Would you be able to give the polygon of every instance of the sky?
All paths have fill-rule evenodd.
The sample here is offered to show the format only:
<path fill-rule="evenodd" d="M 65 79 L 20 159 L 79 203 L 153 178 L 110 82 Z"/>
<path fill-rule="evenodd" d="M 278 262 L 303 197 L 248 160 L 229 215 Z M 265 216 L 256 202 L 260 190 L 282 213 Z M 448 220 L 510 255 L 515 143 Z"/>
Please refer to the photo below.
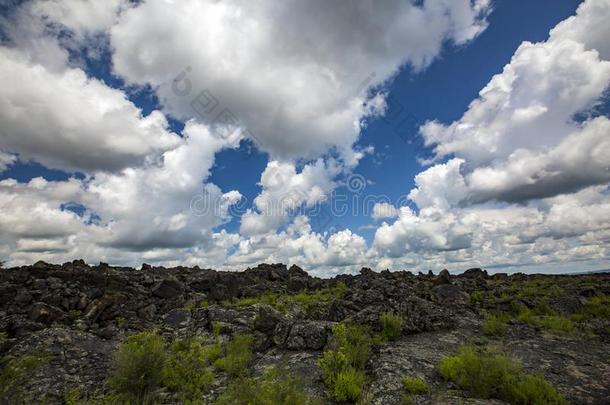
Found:
<path fill-rule="evenodd" d="M 610 268 L 610 43 L 610 0 L 494 0 L 359 0 L 350 2 L 302 1 L 184 0 L 180 1 L 2 0 L 0 6 L 0 258 L 8 267 L 42 261 L 60 263 L 78 258 L 117 265 L 182 265 L 238 271 L 265 262 L 296 264 L 318 277 L 357 272 L 362 268 L 420 271 L 482 267 L 492 272 L 576 272 Z"/>

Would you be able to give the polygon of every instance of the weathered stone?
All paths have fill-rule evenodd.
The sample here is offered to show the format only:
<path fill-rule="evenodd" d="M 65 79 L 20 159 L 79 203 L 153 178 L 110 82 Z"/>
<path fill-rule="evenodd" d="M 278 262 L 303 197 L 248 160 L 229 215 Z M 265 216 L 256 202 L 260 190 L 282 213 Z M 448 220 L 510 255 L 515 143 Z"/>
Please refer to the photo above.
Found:
<path fill-rule="evenodd" d="M 303 323 L 298 323 L 293 325 L 286 340 L 286 348 L 293 350 L 320 350 L 325 346 L 332 327 L 332 323 L 324 322 L 305 322 Z"/>
<path fill-rule="evenodd" d="M 52 306 L 45 303 L 37 302 L 31 308 L 29 312 L 29 318 L 34 321 L 43 323 L 48 325 L 63 318 L 65 314 L 60 309 Z"/>
<path fill-rule="evenodd" d="M 177 280 L 171 279 L 163 279 L 154 286 L 152 290 L 153 295 L 162 298 L 170 299 L 175 298 L 183 294 L 184 290 L 184 285 Z"/>
<path fill-rule="evenodd" d="M 282 315 L 276 310 L 272 307 L 268 305 L 260 305 L 258 309 L 258 313 L 254 320 L 254 328 L 259 331 L 267 333 L 273 331 L 278 323 L 282 320 Z"/>
<path fill-rule="evenodd" d="M 464 305 L 469 302 L 469 294 L 464 291 L 459 287 L 455 285 L 449 284 L 442 284 L 444 285 L 439 285 L 433 288 L 433 294 L 436 301 L 445 304 L 451 304 Z"/>
<path fill-rule="evenodd" d="M 164 323 L 168 326 L 175 328 L 182 328 L 187 327 L 191 320 L 191 311 L 184 309 L 176 309 L 167 313 L 164 317 Z"/>
<path fill-rule="evenodd" d="M 435 279 L 434 282 L 435 285 L 450 284 L 451 284 L 451 277 L 447 269 L 443 269 Z"/>

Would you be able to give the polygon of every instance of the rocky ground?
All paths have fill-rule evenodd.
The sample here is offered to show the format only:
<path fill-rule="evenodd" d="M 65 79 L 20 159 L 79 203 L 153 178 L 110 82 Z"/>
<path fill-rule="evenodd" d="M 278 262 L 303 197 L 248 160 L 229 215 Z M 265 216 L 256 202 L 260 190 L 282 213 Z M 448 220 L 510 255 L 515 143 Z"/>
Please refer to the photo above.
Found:
<path fill-rule="evenodd" d="M 485 271 L 473 268 L 455 277 L 444 271 L 440 275 L 385 271 L 377 273 L 365 268 L 356 276 L 343 275 L 332 279 L 315 279 L 296 266 L 264 265 L 238 273 L 195 268 L 163 268 L 144 265 L 139 270 L 102 265 L 90 266 L 79 260 L 59 266 L 40 262 L 30 266 L 0 270 L 0 363 L 5 369 L 0 379 L 0 404 L 36 403 L 65 404 L 68 394 L 77 388 L 80 395 L 91 398 L 107 390 L 106 382 L 116 347 L 130 334 L 155 329 L 169 342 L 183 336 L 211 336 L 214 324 L 224 337 L 240 331 L 253 336 L 254 359 L 247 366 L 255 376 L 269 365 L 283 364 L 300 379 L 305 390 L 325 403 L 333 403 L 326 393 L 318 361 L 330 340 L 333 326 L 339 323 L 365 325 L 373 334 L 380 330 L 379 318 L 386 312 L 397 314 L 403 321 L 399 339 L 375 346 L 366 366 L 366 388 L 361 403 L 401 404 L 405 396 L 402 380 L 406 375 L 423 377 L 431 387 L 428 393 L 410 396 L 411 404 L 503 404 L 499 400 L 477 398 L 440 377 L 437 364 L 464 344 L 493 347 L 519 360 L 527 372 L 541 373 L 571 404 L 607 404 L 610 397 L 610 324 L 606 297 L 610 295 L 610 274 L 564 276 L 488 275 Z M 10 360 L 36 354 L 45 360 L 27 369 L 26 379 L 5 371 Z M 227 377 L 219 373 L 201 403 L 212 403 L 226 388 Z M 504 314 L 499 326 L 492 328 L 488 320 L 492 314 Z M 166 403 L 181 403 L 169 393 L 157 400 Z"/>

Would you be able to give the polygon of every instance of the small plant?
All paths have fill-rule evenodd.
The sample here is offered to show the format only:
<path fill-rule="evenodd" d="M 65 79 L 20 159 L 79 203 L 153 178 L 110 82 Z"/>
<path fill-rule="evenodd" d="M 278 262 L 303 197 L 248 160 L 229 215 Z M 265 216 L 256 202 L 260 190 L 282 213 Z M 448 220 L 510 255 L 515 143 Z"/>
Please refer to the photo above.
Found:
<path fill-rule="evenodd" d="M 250 377 L 237 380 L 230 384 L 228 388 L 216 401 L 216 405 L 233 405 L 237 404 L 258 405 L 288 404 L 295 405 L 318 404 L 320 403 L 318 399 L 309 395 L 301 389 L 301 382 L 285 369 L 278 367 L 271 367 L 265 371 L 261 378 L 257 379 Z"/>
<path fill-rule="evenodd" d="M 225 344 L 223 356 L 219 358 L 214 362 L 214 366 L 226 372 L 231 376 L 235 377 L 245 375 L 247 370 L 246 366 L 250 361 L 252 357 L 251 346 L 253 342 L 253 338 L 249 335 L 241 334 L 234 334 L 231 340 Z"/>
<path fill-rule="evenodd" d="M 538 321 L 538 324 L 542 327 L 551 331 L 552 332 L 561 334 L 568 333 L 572 333 L 575 328 L 573 322 L 569 319 L 562 316 L 557 315 L 553 316 L 546 317 Z"/>
<path fill-rule="evenodd" d="M 73 309 L 74 310 L 70 310 L 68 314 L 68 320 L 71 322 L 69 323 L 74 323 L 81 315 L 81 311 Z"/>
<path fill-rule="evenodd" d="M 443 359 L 439 365 L 439 371 L 442 377 L 455 383 L 462 388 L 481 398 L 496 398 L 517 405 L 528 405 L 532 404 L 549 405 L 560 405 L 567 404 L 565 398 L 554 389 L 542 376 L 524 373 L 519 362 L 504 355 L 487 351 L 479 354 L 474 348 L 466 346 L 461 348 L 456 355 Z"/>
<path fill-rule="evenodd" d="M 334 286 L 311 291 L 305 290 L 295 294 L 286 294 L 271 292 L 266 292 L 257 296 L 247 297 L 242 297 L 237 299 L 229 300 L 223 302 L 224 306 L 241 308 L 250 306 L 256 304 L 266 304 L 271 306 L 282 313 L 296 307 L 304 309 L 307 314 L 313 313 L 316 308 L 326 305 L 335 300 L 343 298 L 347 291 L 347 287 L 344 283 L 340 282 Z"/>
<path fill-rule="evenodd" d="M 417 395 L 421 394 L 425 394 L 429 392 L 429 388 L 427 383 L 420 377 L 413 377 L 407 376 L 403 378 L 403 386 L 408 393 Z"/>
<path fill-rule="evenodd" d="M 475 305 L 483 301 L 484 297 L 484 296 L 483 292 L 479 291 L 475 291 L 470 294 L 470 301 L 471 305 Z"/>
<path fill-rule="evenodd" d="M 206 300 L 202 300 L 200 301 L 192 301 L 188 303 L 185 305 L 185 309 L 186 309 L 192 312 L 193 311 L 197 309 L 205 309 L 209 307 L 209 302 Z"/>
<path fill-rule="evenodd" d="M 26 399 L 27 395 L 24 391 L 23 386 L 31 376 L 32 372 L 47 362 L 47 357 L 36 355 L 25 355 L 23 356 L 3 359 L 0 365 L 0 403 L 18 403 Z M 27 403 L 25 400 L 23 403 Z"/>
<path fill-rule="evenodd" d="M 119 402 L 150 403 L 153 399 L 154 393 L 163 381 L 163 370 L 166 356 L 163 338 L 156 332 L 142 332 L 128 337 L 124 342 L 120 344 L 114 356 L 111 374 L 107 384 L 116 396 Z"/>
<path fill-rule="evenodd" d="M 349 367 L 345 370 L 340 372 L 337 376 L 334 384 L 332 388 L 332 394 L 335 400 L 339 402 L 354 401 L 358 400 L 362 393 L 365 380 L 364 372 L 351 367 Z"/>
<path fill-rule="evenodd" d="M 118 328 L 122 329 L 127 325 L 127 321 L 124 317 L 120 316 L 119 315 L 116 319 L 116 323 Z"/>
<path fill-rule="evenodd" d="M 331 350 L 325 351 L 319 363 L 322 370 L 323 379 L 331 395 L 336 401 L 357 400 L 362 395 L 365 378 L 364 369 L 370 355 L 372 341 L 368 333 L 359 326 L 347 326 L 343 324 L 334 326 L 331 346 Z"/>
<path fill-rule="evenodd" d="M 597 295 L 587 300 L 584 306 L 580 312 L 584 319 L 606 319 L 610 318 L 610 296 L 606 295 Z"/>
<path fill-rule="evenodd" d="M 185 338 L 176 340 L 171 345 L 163 371 L 164 374 L 163 385 L 175 392 L 179 392 L 180 398 L 183 402 L 193 401 L 201 397 L 207 390 L 214 380 L 214 374 L 211 368 L 211 363 L 219 358 L 221 353 L 221 349 L 219 345 L 204 345 L 201 339 L 195 338 Z"/>
<path fill-rule="evenodd" d="M 402 318 L 398 315 L 392 312 L 387 312 L 382 314 L 380 318 L 380 324 L 382 329 L 381 334 L 385 341 L 393 341 L 399 338 L 402 332 Z"/>
<path fill-rule="evenodd" d="M 485 336 L 494 336 L 499 337 L 505 335 L 507 328 L 507 322 L 509 318 L 506 314 L 490 314 L 486 319 L 483 328 Z"/>

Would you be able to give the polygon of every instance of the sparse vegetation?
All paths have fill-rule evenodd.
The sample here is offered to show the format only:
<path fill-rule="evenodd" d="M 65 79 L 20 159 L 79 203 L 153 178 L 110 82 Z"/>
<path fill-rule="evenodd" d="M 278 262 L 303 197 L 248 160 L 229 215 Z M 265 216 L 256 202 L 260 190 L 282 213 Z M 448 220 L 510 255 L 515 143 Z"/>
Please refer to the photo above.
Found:
<path fill-rule="evenodd" d="M 214 366 L 226 372 L 232 377 L 243 376 L 246 372 L 246 366 L 252 357 L 251 347 L 253 340 L 250 335 L 240 334 L 235 334 L 231 340 L 224 345 L 222 356 L 214 361 Z"/>
<path fill-rule="evenodd" d="M 413 394 L 417 395 L 429 393 L 429 387 L 423 378 L 417 377 L 405 376 L 403 379 L 403 386 L 408 394 Z"/>
<path fill-rule="evenodd" d="M 40 355 L 23 355 L 25 356 L 5 358 L 0 362 L 0 403 L 14 404 L 23 403 L 27 403 L 28 396 L 23 387 L 34 371 L 39 367 L 46 363 L 47 357 Z"/>
<path fill-rule="evenodd" d="M 380 318 L 381 334 L 385 341 L 393 341 L 399 338 L 402 332 L 402 318 L 398 315 L 392 312 L 387 312 L 382 314 Z"/>
<path fill-rule="evenodd" d="M 360 398 L 363 392 L 365 380 L 364 369 L 369 358 L 371 347 L 371 339 L 366 330 L 359 326 L 340 324 L 333 328 L 332 349 L 324 352 L 320 364 L 324 381 L 332 398 L 339 402 L 356 401 Z"/>
<path fill-rule="evenodd" d="M 201 397 L 208 389 L 214 379 L 214 374 L 211 364 L 220 357 L 222 349 L 219 344 L 206 345 L 203 339 L 195 337 L 178 339 L 171 344 L 167 358 L 163 370 L 164 375 L 163 384 L 172 391 L 177 392 L 182 402 L 194 401 Z"/>
<path fill-rule="evenodd" d="M 470 301 L 471 305 L 475 305 L 481 302 L 483 302 L 484 297 L 484 293 L 480 291 L 475 291 L 470 294 Z"/>
<path fill-rule="evenodd" d="M 486 336 L 492 336 L 499 337 L 504 336 L 507 330 L 507 323 L 509 319 L 508 315 L 500 313 L 496 314 L 491 314 L 486 317 L 483 329 Z"/>
<path fill-rule="evenodd" d="M 318 404 L 319 400 L 301 389 L 302 382 L 282 367 L 269 367 L 260 378 L 249 377 L 235 380 L 221 396 L 216 401 L 216 405 L 277 405 L 288 404 L 295 405 Z"/>
<path fill-rule="evenodd" d="M 466 346 L 461 348 L 456 355 L 445 358 L 439 365 L 439 371 L 442 377 L 455 383 L 462 388 L 481 398 L 496 398 L 517 405 L 527 405 L 531 404 L 550 405 L 568 404 L 565 398 L 554 389 L 542 376 L 525 373 L 522 369 L 520 363 L 502 354 L 486 351 L 479 353 L 474 348 Z"/>
<path fill-rule="evenodd" d="M 151 402 L 163 379 L 163 372 L 166 356 L 163 339 L 156 331 L 139 333 L 128 337 L 119 347 L 114 356 L 112 371 L 108 384 L 119 402 L 143 404 Z"/>
<path fill-rule="evenodd" d="M 267 304 L 284 313 L 292 308 L 299 307 L 305 310 L 306 313 L 312 313 L 315 308 L 321 305 L 327 305 L 331 302 L 343 298 L 347 290 L 347 286 L 343 283 L 339 281 L 335 286 L 311 291 L 307 290 L 302 291 L 296 294 L 289 294 L 272 292 L 268 292 L 252 297 L 244 297 L 223 302 L 224 306 L 241 308 L 257 304 Z"/>

